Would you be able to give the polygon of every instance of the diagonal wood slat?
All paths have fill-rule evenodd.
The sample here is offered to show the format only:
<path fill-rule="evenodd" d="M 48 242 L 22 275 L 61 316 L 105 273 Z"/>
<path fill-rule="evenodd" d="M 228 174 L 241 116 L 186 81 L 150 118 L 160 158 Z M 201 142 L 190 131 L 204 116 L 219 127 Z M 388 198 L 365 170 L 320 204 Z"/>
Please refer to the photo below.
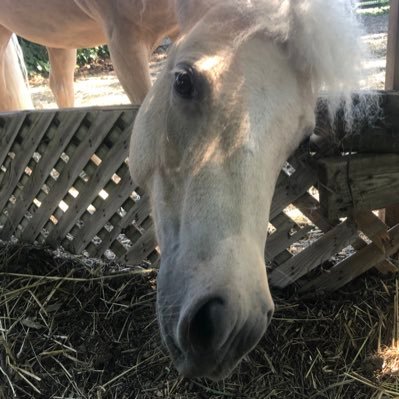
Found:
<path fill-rule="evenodd" d="M 9 214 L 7 222 L 0 233 L 0 238 L 5 239 L 12 235 L 26 212 L 48 177 L 51 171 L 60 157 L 63 151 L 68 144 L 73 135 L 84 119 L 86 112 L 71 112 L 65 115 L 60 124 L 55 135 L 49 143 L 46 151 L 42 156 L 39 162 L 35 167 L 29 180 L 17 198 L 14 206 L 9 210 Z"/>
<path fill-rule="evenodd" d="M 86 210 L 90 204 L 109 180 L 110 180 L 115 172 L 115 168 L 119 168 L 128 155 L 130 137 L 135 113 L 132 113 L 130 122 L 120 135 L 118 142 L 110 149 L 106 157 L 101 163 L 95 172 L 91 177 L 88 183 L 84 185 L 83 189 L 77 198 L 60 220 L 50 233 L 47 242 L 52 246 L 56 246 L 72 227 Z M 121 162 L 118 166 L 117 159 Z"/>
<path fill-rule="evenodd" d="M 44 114 L 35 114 L 32 124 L 30 127 L 29 132 L 22 144 L 20 149 L 11 163 L 4 176 L 0 189 L 0 209 L 4 208 L 15 188 L 16 184 L 20 179 L 28 163 L 36 149 L 41 139 L 50 125 L 56 113 L 46 113 Z"/>
<path fill-rule="evenodd" d="M 101 228 L 112 216 L 130 195 L 134 190 L 134 185 L 130 178 L 129 170 L 125 166 L 123 175 L 121 174 L 122 181 L 116 186 L 114 191 L 95 212 L 88 223 L 82 228 L 74 239 L 72 243 L 73 252 L 79 253 L 85 249 L 85 248 Z"/>
<path fill-rule="evenodd" d="M 121 113 L 95 112 L 93 116 L 93 121 L 86 136 L 68 162 L 68 166 L 40 207 L 34 215 L 32 219 L 22 234 L 21 239 L 27 242 L 33 242 L 36 238 L 49 217 L 58 205 L 82 170 L 95 150 L 99 145 L 119 118 Z"/>
<path fill-rule="evenodd" d="M 388 231 L 391 240 L 385 244 L 385 255 L 376 244 L 372 243 L 337 264 L 330 270 L 322 274 L 317 278 L 305 284 L 300 288 L 300 292 L 316 292 L 321 293 L 335 291 L 357 277 L 384 260 L 386 256 L 394 255 L 399 249 L 399 225 L 397 225 Z"/>
<path fill-rule="evenodd" d="M 355 224 L 349 219 L 340 224 L 325 234 L 317 241 L 312 245 L 306 248 L 301 252 L 274 270 L 269 276 L 270 283 L 275 287 L 283 288 L 293 283 L 338 252 L 349 244 L 357 234 L 357 229 Z"/>
<path fill-rule="evenodd" d="M 26 120 L 28 113 L 25 112 L 2 117 L 0 117 L 0 165 L 2 165 L 10 149 L 14 142 L 14 140 L 18 134 L 21 128 Z"/>
<path fill-rule="evenodd" d="M 106 233 L 104 237 L 102 237 L 102 243 L 97 249 L 93 256 L 98 257 L 102 256 L 108 248 L 110 248 L 112 244 L 118 237 L 122 233 L 130 226 L 134 225 L 138 226 L 148 217 L 150 210 L 150 204 L 147 196 L 144 196 L 137 202 L 117 224 L 113 224 L 113 227 L 112 231 Z M 139 235 L 137 228 L 135 228 Z"/>

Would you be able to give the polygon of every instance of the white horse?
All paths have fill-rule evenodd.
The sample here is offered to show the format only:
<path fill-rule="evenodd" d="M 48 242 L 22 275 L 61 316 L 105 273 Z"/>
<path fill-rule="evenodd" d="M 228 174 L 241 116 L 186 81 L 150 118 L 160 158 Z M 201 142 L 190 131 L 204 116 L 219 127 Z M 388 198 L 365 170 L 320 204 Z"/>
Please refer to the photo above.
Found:
<path fill-rule="evenodd" d="M 132 103 L 140 104 L 151 85 L 148 62 L 152 52 L 165 36 L 175 38 L 178 34 L 178 29 L 175 11 L 175 0 L 161 0 L 155 1 L 131 0 L 0 0 L 0 111 L 25 108 L 24 99 L 28 98 L 26 93 L 21 88 L 22 81 L 13 63 L 9 42 L 13 32 L 27 39 L 47 47 L 51 67 L 49 79 L 50 86 L 59 107 L 72 107 L 74 103 L 74 92 L 73 83 L 77 48 L 92 47 L 106 43 L 108 44 L 112 61 L 118 78 Z"/>
<path fill-rule="evenodd" d="M 153 218 L 162 255 L 158 283 L 157 305 L 161 334 L 178 370 L 185 376 L 204 376 L 214 379 L 224 378 L 248 351 L 254 347 L 265 332 L 274 312 L 274 304 L 269 290 L 264 259 L 269 209 L 277 177 L 284 162 L 315 125 L 314 108 L 321 88 L 334 92 L 347 91 L 357 84 L 361 58 L 358 24 L 346 8 L 347 0 L 177 0 L 178 14 L 182 35 L 170 52 L 166 67 L 146 97 L 137 116 L 131 140 L 130 167 L 133 180 L 145 187 L 151 198 Z"/>

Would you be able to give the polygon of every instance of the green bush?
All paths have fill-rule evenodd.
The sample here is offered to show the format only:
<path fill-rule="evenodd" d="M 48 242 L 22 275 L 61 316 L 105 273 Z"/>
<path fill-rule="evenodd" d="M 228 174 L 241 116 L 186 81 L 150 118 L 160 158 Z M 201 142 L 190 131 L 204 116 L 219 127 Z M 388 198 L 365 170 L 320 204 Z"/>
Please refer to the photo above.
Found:
<path fill-rule="evenodd" d="M 27 69 L 29 74 L 34 74 L 36 73 L 44 75 L 48 75 L 50 67 L 47 51 L 45 47 L 44 47 L 21 38 L 19 40 L 22 48 Z M 100 59 L 105 59 L 109 58 L 108 46 L 104 45 L 93 48 L 78 49 L 77 56 L 77 66 L 83 66 L 97 61 Z"/>
<path fill-rule="evenodd" d="M 45 47 L 36 44 L 23 39 L 19 39 L 20 45 L 21 45 L 24 56 L 25 63 L 29 74 L 35 73 L 44 74 L 48 74 L 50 68 L 49 63 L 47 51 Z"/>
<path fill-rule="evenodd" d="M 77 65 L 82 66 L 98 61 L 100 59 L 105 59 L 109 58 L 109 51 L 107 45 L 102 45 L 104 46 L 100 46 L 92 48 L 78 49 L 77 56 Z"/>

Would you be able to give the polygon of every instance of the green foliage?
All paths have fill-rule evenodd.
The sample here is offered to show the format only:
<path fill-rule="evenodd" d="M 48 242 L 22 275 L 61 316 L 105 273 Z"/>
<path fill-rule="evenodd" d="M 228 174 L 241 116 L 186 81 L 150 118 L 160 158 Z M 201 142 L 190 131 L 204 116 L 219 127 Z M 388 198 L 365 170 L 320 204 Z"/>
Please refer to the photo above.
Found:
<path fill-rule="evenodd" d="M 35 73 L 44 74 L 44 75 L 48 74 L 50 68 L 49 64 L 48 55 L 45 47 L 36 44 L 25 40 L 20 38 L 19 41 L 22 48 L 27 69 L 29 74 Z"/>
<path fill-rule="evenodd" d="M 29 74 L 37 74 L 48 75 L 50 70 L 50 66 L 47 51 L 44 47 L 21 38 L 19 38 L 20 44 L 22 48 L 27 69 Z M 109 58 L 109 52 L 108 47 L 106 45 L 93 48 L 82 49 L 78 49 L 77 56 L 77 66 L 83 66 L 95 62 L 101 59 L 105 59 Z"/>
<path fill-rule="evenodd" d="M 77 63 L 79 66 L 83 66 L 97 61 L 100 59 L 105 59 L 109 58 L 109 52 L 108 48 L 105 44 L 104 46 L 100 46 L 92 48 L 78 49 L 77 56 Z"/>

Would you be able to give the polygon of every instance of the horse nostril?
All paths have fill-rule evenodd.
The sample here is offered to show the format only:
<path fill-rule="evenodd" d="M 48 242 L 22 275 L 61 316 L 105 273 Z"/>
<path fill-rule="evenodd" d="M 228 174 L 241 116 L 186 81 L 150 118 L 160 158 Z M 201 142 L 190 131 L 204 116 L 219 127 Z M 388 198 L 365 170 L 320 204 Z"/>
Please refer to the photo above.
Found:
<path fill-rule="evenodd" d="M 188 333 L 189 335 L 189 340 L 194 350 L 198 352 L 206 352 L 216 348 L 218 339 L 224 333 L 220 329 L 222 328 L 224 307 L 224 301 L 220 298 L 213 298 L 200 307 L 191 320 Z"/>

